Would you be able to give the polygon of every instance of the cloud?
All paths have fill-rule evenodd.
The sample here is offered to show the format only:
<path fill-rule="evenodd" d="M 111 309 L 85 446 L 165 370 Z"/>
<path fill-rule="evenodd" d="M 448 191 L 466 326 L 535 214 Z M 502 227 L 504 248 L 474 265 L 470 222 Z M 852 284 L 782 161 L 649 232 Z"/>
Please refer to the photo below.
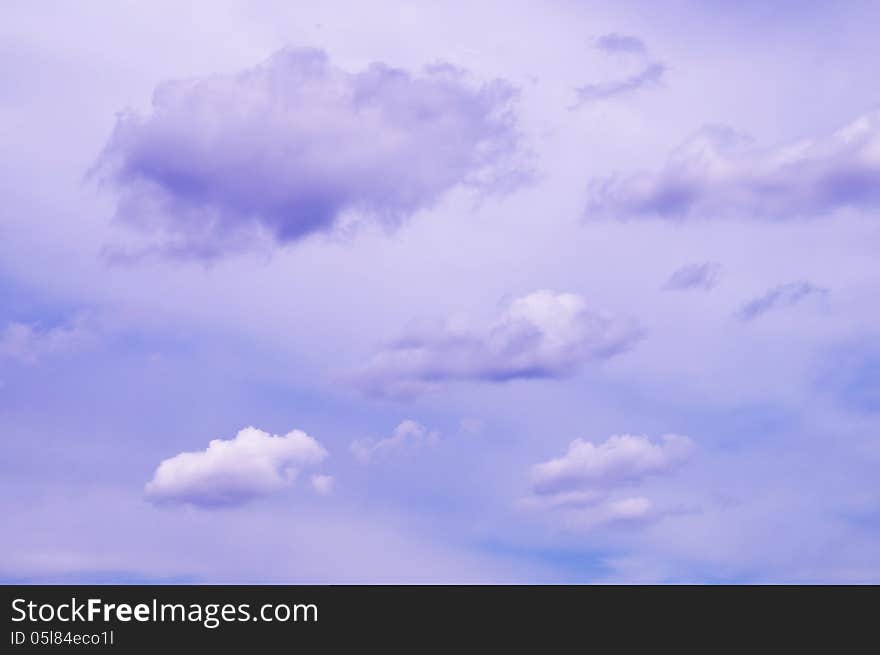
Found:
<path fill-rule="evenodd" d="M 688 437 L 671 434 L 664 435 L 658 443 L 652 443 L 647 437 L 623 434 L 611 437 L 599 445 L 583 439 L 576 439 L 570 443 L 567 452 L 561 457 L 536 465 L 532 471 L 533 489 L 539 495 L 552 495 L 574 491 L 601 493 L 613 488 L 638 482 L 647 476 L 672 471 L 690 456 L 693 445 Z"/>
<path fill-rule="evenodd" d="M 597 40 L 597 47 L 601 50 L 608 53 L 618 53 L 637 54 L 642 55 L 647 53 L 647 49 L 643 41 L 636 37 L 614 33 L 610 33 L 600 36 Z"/>
<path fill-rule="evenodd" d="M 576 97 L 575 108 L 587 103 L 603 100 L 639 89 L 646 86 L 659 84 L 665 72 L 666 68 L 664 64 L 657 62 L 651 62 L 638 72 L 623 79 L 602 83 L 583 85 L 575 89 Z"/>
<path fill-rule="evenodd" d="M 329 475 L 313 475 L 311 478 L 311 484 L 316 493 L 323 495 L 328 495 L 332 492 L 335 482 L 334 478 Z"/>
<path fill-rule="evenodd" d="M 690 458 L 694 445 L 688 437 L 668 433 L 655 444 L 645 436 L 615 435 L 598 445 L 582 439 L 573 440 L 563 456 L 535 465 L 531 471 L 532 494 L 520 501 L 520 506 L 526 509 L 549 512 L 569 530 L 586 531 L 602 525 L 624 523 L 633 524 L 656 520 L 674 510 L 658 508 L 652 500 L 644 496 L 632 496 L 629 489 L 651 476 L 672 473 Z"/>
<path fill-rule="evenodd" d="M 36 323 L 9 322 L 0 332 L 0 360 L 9 359 L 31 364 L 48 355 L 72 352 L 86 343 L 91 337 L 90 331 L 86 328 L 84 319 L 78 319 L 69 324 L 50 327 L 44 327 Z"/>
<path fill-rule="evenodd" d="M 152 479 L 145 487 L 145 494 L 150 501 L 159 504 L 186 504 L 210 508 L 238 505 L 260 496 L 270 494 L 292 484 L 301 469 L 321 462 L 327 455 L 326 450 L 313 438 L 297 429 L 283 436 L 273 435 L 252 427 L 241 430 L 232 440 L 213 439 L 204 451 L 182 453 L 161 462 Z M 318 486 L 326 486 L 326 482 L 319 482 Z"/>
<path fill-rule="evenodd" d="M 467 82 L 465 73 L 448 65 L 433 65 L 417 75 L 378 63 L 354 74 L 333 66 L 321 50 L 289 49 L 278 52 L 261 65 L 235 74 L 166 82 L 155 90 L 151 114 L 120 113 L 114 131 L 92 172 L 118 193 L 117 219 L 161 240 L 154 247 L 169 255 L 197 258 L 216 257 L 268 239 L 278 245 L 293 242 L 315 233 L 337 230 L 355 213 L 389 229 L 438 201 L 443 194 L 459 184 L 485 189 L 508 182 L 518 174 L 511 163 L 518 139 L 510 104 L 516 91 L 500 79 L 477 87 Z"/>
<path fill-rule="evenodd" d="M 666 71 L 666 67 L 663 63 L 650 59 L 645 43 L 641 39 L 632 36 L 610 33 L 598 38 L 596 44 L 598 49 L 609 55 L 624 55 L 641 63 L 641 68 L 631 75 L 618 79 L 605 82 L 583 85 L 575 89 L 576 100 L 571 109 L 576 109 L 585 104 L 608 99 L 620 95 L 632 92 L 644 87 L 659 85 Z"/>
<path fill-rule="evenodd" d="M 823 216 L 841 208 L 872 209 L 880 208 L 880 110 L 861 117 L 830 135 L 764 149 L 753 147 L 750 139 L 728 128 L 718 127 L 705 128 L 673 153 L 664 167 L 658 171 L 598 179 L 591 183 L 587 215 L 620 219 L 651 217 L 674 219 L 742 217 L 775 220 Z"/>
<path fill-rule="evenodd" d="M 422 445 L 436 442 L 439 437 L 439 433 L 427 430 L 424 426 L 413 420 L 404 420 L 397 426 L 389 437 L 378 439 L 366 439 L 354 441 L 351 445 L 351 451 L 357 460 L 364 464 L 368 463 L 374 459 L 408 447 Z"/>
<path fill-rule="evenodd" d="M 686 265 L 673 272 L 665 284 L 663 289 L 672 290 L 686 290 L 698 288 L 709 291 L 716 286 L 720 275 L 720 266 L 715 263 L 707 262 L 705 263 L 695 263 Z"/>
<path fill-rule="evenodd" d="M 795 305 L 810 297 L 823 296 L 827 294 L 828 290 L 814 285 L 808 282 L 793 282 L 776 287 L 768 291 L 763 295 L 744 304 L 737 313 L 737 317 L 743 321 L 750 321 L 772 310 Z"/>
<path fill-rule="evenodd" d="M 657 520 L 672 512 L 659 510 L 650 499 L 642 496 L 635 496 L 609 500 L 581 511 L 568 513 L 563 519 L 564 526 L 569 530 L 583 532 L 609 524 L 640 525 Z"/>
<path fill-rule="evenodd" d="M 574 375 L 583 363 L 593 360 L 603 360 L 628 350 L 644 333 L 634 320 L 621 319 L 590 310 L 580 295 L 542 290 L 509 301 L 499 315 L 489 326 L 467 326 L 443 324 L 430 331 L 423 331 L 399 340 L 380 351 L 365 368 L 349 376 L 350 381 L 370 395 L 398 397 L 410 397 L 431 389 L 443 382 L 468 380 L 498 383 L 517 379 L 562 378 Z"/>

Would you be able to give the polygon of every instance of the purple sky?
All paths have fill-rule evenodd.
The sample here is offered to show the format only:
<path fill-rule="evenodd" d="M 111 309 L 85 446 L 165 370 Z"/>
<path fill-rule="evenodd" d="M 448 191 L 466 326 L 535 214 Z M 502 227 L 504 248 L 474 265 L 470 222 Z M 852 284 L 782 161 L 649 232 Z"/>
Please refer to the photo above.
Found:
<path fill-rule="evenodd" d="M 880 97 L 876 2 L 680 2 L 299 3 L 273 2 L 115 3 L 5 2 L 0 10 L 0 192 L 0 501 L 4 518 L 0 580 L 12 582 L 880 582 Z"/>

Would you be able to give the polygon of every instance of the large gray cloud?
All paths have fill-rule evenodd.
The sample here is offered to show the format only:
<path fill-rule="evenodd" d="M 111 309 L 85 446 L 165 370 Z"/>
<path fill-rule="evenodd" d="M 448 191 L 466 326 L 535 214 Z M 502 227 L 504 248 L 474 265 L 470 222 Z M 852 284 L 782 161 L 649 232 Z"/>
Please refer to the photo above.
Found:
<path fill-rule="evenodd" d="M 289 49 L 281 51 L 259 66 L 236 74 L 167 82 L 156 89 L 150 114 L 122 113 L 93 172 L 118 192 L 117 219 L 160 238 L 154 249 L 187 257 L 211 257 L 242 248 L 259 238 L 285 244 L 317 232 L 332 230 L 354 213 L 392 228 L 417 211 L 431 206 L 446 192 L 460 183 L 484 189 L 512 181 L 518 173 L 511 157 L 517 150 L 517 134 L 510 104 L 516 90 L 501 80 L 477 86 L 468 82 L 464 72 L 445 65 L 434 65 L 418 75 L 377 63 L 356 74 L 334 67 L 320 50 Z"/>
<path fill-rule="evenodd" d="M 399 340 L 382 349 L 366 367 L 352 376 L 354 382 L 371 395 L 407 397 L 426 391 L 444 381 L 471 380 L 494 382 L 533 378 L 560 378 L 573 375 L 584 362 L 609 358 L 626 350 L 642 337 L 643 331 L 634 320 L 615 317 L 591 310 L 580 295 L 541 290 L 508 302 L 494 321 L 486 326 L 443 324 L 430 331 L 423 331 Z"/>
<path fill-rule="evenodd" d="M 674 152 L 664 167 L 656 172 L 621 175 L 595 180 L 591 184 L 587 215 L 623 219 L 654 217 L 674 219 L 740 217 L 774 220 L 821 216 L 842 208 L 873 209 L 880 207 L 880 115 L 880 111 L 863 116 L 830 135 L 764 149 L 755 148 L 750 139 L 727 128 L 707 127 Z"/>

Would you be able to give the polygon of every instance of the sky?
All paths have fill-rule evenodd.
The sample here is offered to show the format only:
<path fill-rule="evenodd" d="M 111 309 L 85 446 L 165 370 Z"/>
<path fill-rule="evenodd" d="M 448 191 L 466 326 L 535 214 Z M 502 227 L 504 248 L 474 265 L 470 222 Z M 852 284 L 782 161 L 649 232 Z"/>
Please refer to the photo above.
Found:
<path fill-rule="evenodd" d="M 0 7 L 0 450 L 0 581 L 33 583 L 880 583 L 880 167 L 879 4 L 866 2 L 478 2 L 11 2 Z"/>

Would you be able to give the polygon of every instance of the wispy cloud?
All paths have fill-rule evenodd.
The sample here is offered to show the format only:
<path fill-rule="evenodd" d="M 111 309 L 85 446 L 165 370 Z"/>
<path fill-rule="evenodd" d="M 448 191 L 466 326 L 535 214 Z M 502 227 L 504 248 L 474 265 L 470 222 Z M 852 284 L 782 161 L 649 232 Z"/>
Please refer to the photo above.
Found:
<path fill-rule="evenodd" d="M 634 36 L 615 33 L 610 33 L 600 36 L 597 40 L 597 47 L 607 53 L 621 53 L 642 55 L 647 54 L 647 49 L 644 41 Z"/>
<path fill-rule="evenodd" d="M 578 107 L 586 103 L 602 100 L 637 90 L 646 86 L 659 84 L 666 70 L 664 64 L 657 62 L 653 62 L 638 72 L 623 79 L 602 83 L 582 85 L 576 89 L 576 102 L 574 106 Z"/>
<path fill-rule="evenodd" d="M 766 149 L 753 148 L 750 139 L 728 128 L 720 127 L 705 128 L 673 153 L 665 167 L 656 172 L 601 178 L 591 182 L 587 215 L 617 219 L 652 217 L 675 219 L 737 217 L 776 220 L 822 216 L 841 208 L 876 209 L 880 204 L 880 111 L 860 117 L 832 134 Z"/>
<path fill-rule="evenodd" d="M 743 321 L 751 321 L 773 310 L 795 305 L 810 297 L 823 296 L 829 293 L 827 289 L 814 285 L 808 282 L 792 282 L 771 289 L 763 295 L 744 304 L 737 313 L 737 317 Z"/>
<path fill-rule="evenodd" d="M 381 457 L 413 447 L 435 443 L 439 438 L 439 432 L 429 430 L 414 420 L 404 420 L 395 428 L 390 436 L 379 439 L 365 439 L 354 441 L 351 445 L 351 452 L 360 463 L 367 464 L 375 458 Z"/>
<path fill-rule="evenodd" d="M 682 290 L 697 289 L 710 290 L 717 285 L 720 275 L 720 266 L 716 263 L 706 262 L 685 265 L 673 272 L 665 283 L 663 288 L 669 290 Z"/>
<path fill-rule="evenodd" d="M 576 109 L 586 104 L 633 92 L 641 88 L 659 85 L 666 71 L 666 67 L 663 63 L 650 58 L 645 43 L 637 37 L 613 33 L 600 36 L 597 40 L 597 48 L 609 55 L 622 55 L 639 63 L 640 67 L 637 71 L 622 78 L 599 83 L 585 84 L 575 89 L 576 99 L 572 109 Z"/>
<path fill-rule="evenodd" d="M 31 364 L 49 355 L 73 352 L 88 343 L 94 336 L 85 317 L 80 317 L 69 323 L 53 326 L 46 326 L 36 323 L 10 322 L 0 331 L 0 360 L 5 358 Z"/>
<path fill-rule="evenodd" d="M 672 434 L 664 435 L 659 442 L 653 443 L 646 436 L 622 434 L 613 436 L 599 444 L 582 439 L 576 439 L 570 443 L 567 452 L 562 456 L 537 465 L 532 469 L 532 479 L 535 492 L 542 495 L 564 493 L 572 491 L 602 491 L 639 481 L 647 476 L 667 472 L 685 461 L 691 452 L 693 445 L 689 438 Z"/>

